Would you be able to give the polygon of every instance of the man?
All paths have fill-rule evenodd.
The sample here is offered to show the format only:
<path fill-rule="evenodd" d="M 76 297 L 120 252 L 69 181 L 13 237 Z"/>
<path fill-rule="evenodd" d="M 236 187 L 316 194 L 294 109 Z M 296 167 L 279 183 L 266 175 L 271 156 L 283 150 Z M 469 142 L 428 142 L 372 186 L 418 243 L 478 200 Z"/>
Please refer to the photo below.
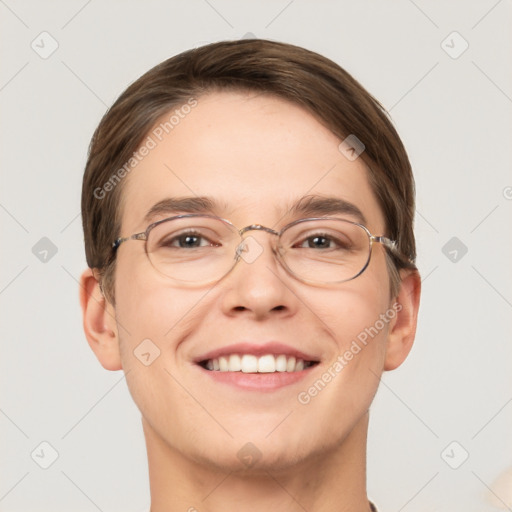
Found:
<path fill-rule="evenodd" d="M 414 188 L 410 165 L 401 141 L 379 104 L 347 73 L 328 59 L 294 46 L 260 39 L 218 43 L 186 52 L 155 67 L 128 88 L 105 115 L 93 137 L 84 178 L 82 209 L 88 266 L 80 282 L 85 334 L 100 363 L 108 370 L 123 370 L 132 396 L 141 413 L 148 454 L 152 512 L 196 511 L 375 511 L 366 494 L 366 443 L 369 409 L 383 371 L 393 370 L 405 360 L 414 340 L 420 293 L 413 232 Z"/>

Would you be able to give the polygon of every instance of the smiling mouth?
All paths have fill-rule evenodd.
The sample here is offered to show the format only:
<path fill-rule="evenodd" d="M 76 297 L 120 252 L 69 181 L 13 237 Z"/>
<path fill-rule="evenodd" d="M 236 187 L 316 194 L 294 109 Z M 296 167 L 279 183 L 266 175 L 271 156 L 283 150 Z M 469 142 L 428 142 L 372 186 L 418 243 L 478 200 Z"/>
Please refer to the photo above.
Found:
<path fill-rule="evenodd" d="M 252 373 L 274 373 L 278 372 L 285 373 L 290 373 L 302 371 L 318 364 L 318 361 L 306 361 L 300 358 L 283 354 L 276 355 L 270 354 L 259 356 L 248 354 L 230 354 L 232 355 L 221 356 L 217 358 L 209 359 L 199 362 L 200 366 L 209 371 Z"/>

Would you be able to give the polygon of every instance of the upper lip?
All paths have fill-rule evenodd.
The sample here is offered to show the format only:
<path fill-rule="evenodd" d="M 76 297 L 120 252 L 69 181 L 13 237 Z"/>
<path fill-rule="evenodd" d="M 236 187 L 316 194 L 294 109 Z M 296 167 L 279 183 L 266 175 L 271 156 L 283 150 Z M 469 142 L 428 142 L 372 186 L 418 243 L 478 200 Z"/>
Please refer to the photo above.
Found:
<path fill-rule="evenodd" d="M 252 343 L 246 342 L 233 344 L 212 350 L 194 359 L 195 363 L 200 363 L 209 360 L 233 354 L 237 354 L 241 355 L 248 354 L 257 356 L 261 356 L 269 354 L 278 355 L 283 354 L 290 357 L 293 356 L 297 359 L 303 359 L 304 361 L 319 362 L 319 357 L 301 351 L 289 345 L 280 342 L 273 341 L 262 343 Z"/>

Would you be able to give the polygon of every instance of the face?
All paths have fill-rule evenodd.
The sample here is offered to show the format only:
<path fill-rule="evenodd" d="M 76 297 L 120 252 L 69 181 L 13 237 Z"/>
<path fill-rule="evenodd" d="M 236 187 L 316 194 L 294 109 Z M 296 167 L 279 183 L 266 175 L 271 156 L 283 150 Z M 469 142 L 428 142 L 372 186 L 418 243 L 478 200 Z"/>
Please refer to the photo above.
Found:
<path fill-rule="evenodd" d="M 306 285 L 286 272 L 277 261 L 271 248 L 277 237 L 261 230 L 247 232 L 263 250 L 253 262 L 242 260 L 218 283 L 192 287 L 178 285 L 154 269 L 147 257 L 143 241 L 126 241 L 118 249 L 115 285 L 115 314 L 122 364 L 132 396 L 143 414 L 146 437 L 187 458 L 229 470 L 242 468 L 244 454 L 259 457 L 258 467 L 284 468 L 336 449 L 364 420 L 375 393 L 384 364 L 388 333 L 395 321 L 383 246 L 375 243 L 370 264 L 363 274 L 348 282 L 327 286 Z M 238 228 L 258 223 L 277 230 L 302 216 L 289 213 L 293 204 L 305 196 L 335 197 L 358 207 L 371 234 L 385 235 L 383 216 L 368 182 L 366 168 L 360 158 L 350 162 L 337 148 L 341 141 L 300 107 L 266 95 L 224 92 L 204 96 L 134 169 L 124 183 L 122 207 L 122 237 L 146 230 L 148 224 L 182 212 L 160 212 L 150 219 L 144 219 L 152 206 L 168 198 L 207 196 L 219 205 L 213 213 L 230 221 Z M 228 360 L 231 354 L 250 356 L 246 362 L 263 355 L 286 356 L 288 365 L 293 355 L 314 363 L 303 370 L 268 373 L 220 372 L 203 367 L 222 353 Z M 147 366 L 138 359 L 143 348 L 151 354 L 145 360 L 155 360 Z M 352 212 L 344 212 L 335 216 L 359 222 Z"/>

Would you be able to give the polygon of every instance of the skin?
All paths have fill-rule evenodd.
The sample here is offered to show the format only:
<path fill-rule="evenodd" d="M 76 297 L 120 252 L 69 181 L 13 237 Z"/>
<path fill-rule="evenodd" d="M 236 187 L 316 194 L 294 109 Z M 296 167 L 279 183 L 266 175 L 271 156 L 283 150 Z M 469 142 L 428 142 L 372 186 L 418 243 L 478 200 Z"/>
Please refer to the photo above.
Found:
<path fill-rule="evenodd" d="M 118 250 L 115 287 L 116 307 L 106 301 L 90 268 L 82 274 L 81 299 L 86 337 L 101 364 L 108 370 L 124 370 L 132 397 L 141 411 L 149 462 L 152 512 L 193 511 L 210 512 L 249 511 L 368 511 L 365 466 L 369 407 L 376 392 L 382 372 L 396 368 L 404 361 L 414 341 L 421 281 L 416 271 L 403 272 L 399 296 L 391 298 L 383 246 L 375 244 L 369 268 L 355 280 L 329 287 L 314 287 L 294 279 L 277 263 L 270 249 L 275 237 L 263 232 L 249 232 L 265 249 L 253 263 L 239 262 L 232 272 L 215 285 L 187 289 L 170 282 L 153 268 L 144 253 L 144 242 L 128 241 Z M 366 168 L 361 158 L 351 162 L 338 151 L 340 140 L 300 107 L 276 98 L 250 93 L 219 92 L 198 98 L 198 104 L 150 153 L 123 182 L 122 237 L 146 230 L 145 215 L 152 205 L 169 196 L 208 195 L 227 204 L 218 214 L 240 227 L 258 223 L 278 229 L 295 219 L 286 217 L 286 205 L 306 195 L 337 196 L 357 205 L 367 219 L 367 228 L 376 235 L 385 234 L 384 218 L 368 182 Z M 243 340 L 262 342 L 275 339 L 317 356 L 320 362 L 303 380 L 270 393 L 243 390 L 215 382 L 192 362 L 199 354 Z M 308 389 L 365 328 L 370 326 L 397 301 L 402 310 L 306 406 L 297 401 L 298 393 Z M 145 367 L 132 352 L 147 337 L 162 351 L 152 365 Z M 257 447 L 262 457 L 251 467 L 246 467 L 236 454 L 248 441 Z"/>

